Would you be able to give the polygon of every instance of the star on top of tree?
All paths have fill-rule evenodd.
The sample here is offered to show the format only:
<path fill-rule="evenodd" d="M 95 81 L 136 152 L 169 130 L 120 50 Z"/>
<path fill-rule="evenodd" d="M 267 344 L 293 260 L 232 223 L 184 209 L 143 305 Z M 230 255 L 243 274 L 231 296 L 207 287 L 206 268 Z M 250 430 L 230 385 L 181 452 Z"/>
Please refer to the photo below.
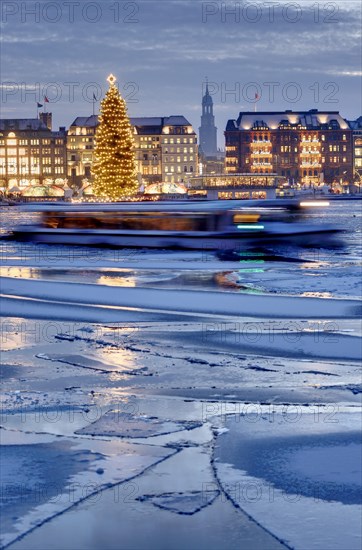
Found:
<path fill-rule="evenodd" d="M 111 73 L 108 77 L 107 80 L 111 86 L 115 84 L 116 80 L 117 80 L 115 76 Z"/>

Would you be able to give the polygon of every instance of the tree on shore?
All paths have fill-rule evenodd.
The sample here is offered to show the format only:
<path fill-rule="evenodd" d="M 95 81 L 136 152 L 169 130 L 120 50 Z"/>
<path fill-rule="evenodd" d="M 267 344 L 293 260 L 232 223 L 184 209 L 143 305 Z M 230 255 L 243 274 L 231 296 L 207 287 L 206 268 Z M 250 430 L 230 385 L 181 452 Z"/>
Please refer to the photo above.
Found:
<path fill-rule="evenodd" d="M 109 88 L 101 104 L 99 119 L 99 124 L 97 128 L 92 171 L 94 178 L 93 189 L 95 196 L 113 201 L 121 200 L 134 194 L 138 191 L 138 187 L 132 127 L 128 116 L 126 102 L 121 96 L 115 84 L 116 78 L 111 74 L 108 78 Z"/>

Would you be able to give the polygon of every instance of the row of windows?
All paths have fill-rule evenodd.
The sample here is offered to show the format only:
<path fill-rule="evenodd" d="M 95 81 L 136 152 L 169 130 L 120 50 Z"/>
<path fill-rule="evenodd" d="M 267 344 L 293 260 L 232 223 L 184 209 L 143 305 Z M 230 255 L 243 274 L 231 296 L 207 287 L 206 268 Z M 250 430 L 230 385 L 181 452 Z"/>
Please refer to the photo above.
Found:
<path fill-rule="evenodd" d="M 167 174 L 168 172 L 175 173 L 173 172 L 181 173 L 182 171 L 181 166 L 177 166 L 177 170 L 176 171 L 174 166 L 167 167 L 169 166 L 165 166 L 164 170 Z M 184 172 L 193 172 L 195 167 L 191 166 L 189 168 L 185 165 L 183 169 Z"/>
<path fill-rule="evenodd" d="M 18 145 L 22 146 L 27 145 L 50 145 L 54 143 L 58 145 L 63 145 L 61 144 L 65 143 L 65 139 L 54 139 L 56 140 L 48 139 L 23 139 L 9 138 L 6 140 L 6 144 L 9 146 L 14 146 Z M 5 145 L 5 139 L 1 139 L 0 141 L 0 145 Z"/>
<path fill-rule="evenodd" d="M 287 157 L 282 157 L 276 162 L 273 164 L 277 165 L 278 163 L 283 164 L 290 164 L 299 162 L 299 157 L 294 155 L 294 162 L 293 157 L 285 156 Z M 339 162 L 347 163 L 347 157 L 333 156 L 329 156 L 329 163 L 341 163 Z M 230 164 L 237 163 L 235 158 L 231 157 L 227 159 L 227 163 Z M 255 165 L 260 164 L 260 160 L 255 160 L 251 159 L 251 162 Z M 326 157 L 322 156 L 321 158 L 321 162 L 324 163 L 326 162 Z M 244 160 L 247 165 L 250 161 L 248 157 Z M 313 161 L 306 160 L 302 162 L 309 163 Z M 318 162 L 317 160 L 312 162 Z M 268 162 L 267 160 L 263 162 Z"/>
<path fill-rule="evenodd" d="M 187 148 L 187 147 L 180 148 L 180 147 L 175 148 L 173 147 L 169 147 L 171 148 L 166 148 L 164 151 L 165 154 L 172 153 L 177 152 L 175 153 L 179 153 L 183 152 L 184 154 L 188 152 L 192 154 L 194 153 L 194 148 L 192 147 Z M 182 148 L 182 152 L 181 150 Z"/>
<path fill-rule="evenodd" d="M 55 173 L 56 174 L 63 174 L 64 172 L 64 168 L 62 167 L 57 167 L 57 166 L 53 168 L 51 167 L 44 167 L 43 170 L 44 173 L 49 174 Z"/>
<path fill-rule="evenodd" d="M 57 139 L 53 140 L 49 139 L 29 139 L 31 140 L 23 139 L 18 140 L 14 139 L 8 139 L 7 141 L 7 145 L 16 145 L 18 144 L 23 146 L 26 145 L 38 145 L 42 146 L 46 145 L 48 146 L 52 144 L 59 145 L 64 145 L 65 143 L 65 139 Z"/>
<path fill-rule="evenodd" d="M 166 144 L 170 143 L 171 144 L 178 143 L 176 144 L 185 143 L 197 143 L 197 142 L 196 138 L 176 138 L 170 137 L 172 138 L 164 138 L 163 142 Z"/>
<path fill-rule="evenodd" d="M 20 174 L 24 175 L 28 174 L 35 175 L 40 175 L 40 167 L 38 166 L 28 167 L 25 170 L 24 167 L 17 167 L 13 165 L 6 167 L 0 163 L 0 175 L 9 175 Z M 42 167 L 42 173 L 47 174 L 64 174 L 65 172 L 63 166 L 58 166 L 54 167 L 48 166 Z"/>
<path fill-rule="evenodd" d="M 71 131 L 73 135 L 78 135 L 76 136 L 83 135 L 93 135 L 95 131 L 95 128 L 81 128 L 77 127 L 74 134 L 74 130 L 69 130 Z"/>
<path fill-rule="evenodd" d="M 297 141 L 301 138 L 301 141 L 319 141 L 318 134 L 307 134 L 293 133 L 295 134 L 282 135 L 278 135 L 280 142 L 286 142 Z M 243 135 L 244 141 L 249 142 L 270 141 L 271 135 L 276 136 L 276 134 L 251 134 L 247 133 Z M 321 141 L 347 141 L 347 134 L 337 134 L 335 133 L 327 135 L 323 134 L 320 137 Z M 226 149 L 230 146 L 238 141 L 238 138 L 234 136 L 228 136 L 227 139 L 228 145 Z"/>
<path fill-rule="evenodd" d="M 152 156 L 150 156 L 147 154 L 143 154 L 143 160 L 146 161 L 151 160 L 155 162 L 158 161 L 158 157 L 157 154 L 152 154 Z"/>
<path fill-rule="evenodd" d="M 339 152 L 340 150 L 340 146 L 338 145 L 329 145 L 329 151 L 332 152 L 332 151 L 335 152 Z M 343 151 L 346 151 L 347 149 L 346 145 L 343 145 L 342 148 Z"/>
<path fill-rule="evenodd" d="M 61 157 L 57 157 L 52 160 L 50 157 L 47 157 L 42 159 L 42 164 L 45 165 L 58 164 L 62 164 L 64 163 L 64 159 Z"/>
<path fill-rule="evenodd" d="M 145 166 L 142 170 L 143 175 L 150 175 L 148 174 L 158 175 L 159 173 L 158 167 L 152 167 Z"/>
<path fill-rule="evenodd" d="M 175 161 L 175 157 L 166 157 L 165 160 L 165 162 L 175 162 L 180 163 L 181 161 L 181 157 L 176 157 L 176 159 Z M 194 160 L 194 159 L 193 155 L 190 155 L 189 158 L 186 156 L 183 157 L 183 162 L 191 161 L 192 163 Z"/>
<path fill-rule="evenodd" d="M 347 160 L 346 157 L 344 157 L 341 159 L 341 157 L 337 156 L 331 157 L 333 156 L 329 157 L 330 161 L 330 163 L 340 163 L 341 160 L 342 160 L 343 163 L 346 163 Z"/>
<path fill-rule="evenodd" d="M 154 143 L 149 144 L 145 143 L 142 143 L 138 146 L 142 149 L 154 149 L 158 148 L 158 144 Z"/>

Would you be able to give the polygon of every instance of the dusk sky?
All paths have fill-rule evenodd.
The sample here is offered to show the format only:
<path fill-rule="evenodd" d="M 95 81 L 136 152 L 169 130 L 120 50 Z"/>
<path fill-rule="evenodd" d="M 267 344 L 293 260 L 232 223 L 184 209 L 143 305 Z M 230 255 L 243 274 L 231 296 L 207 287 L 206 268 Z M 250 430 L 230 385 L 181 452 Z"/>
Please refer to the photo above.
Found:
<path fill-rule="evenodd" d="M 117 76 L 121 92 L 127 101 L 130 116 L 166 116 L 180 113 L 188 118 L 198 132 L 200 122 L 202 88 L 208 75 L 219 134 L 219 147 L 225 146 L 222 135 L 227 119 L 238 117 L 239 111 L 254 109 L 253 99 L 257 92 L 261 97 L 257 104 L 258 111 L 267 110 L 304 109 L 339 110 L 344 117 L 354 119 L 361 115 L 361 9 L 359 1 L 346 0 L 328 3 L 305 0 L 298 2 L 254 2 L 247 10 L 245 2 L 203 2 L 196 0 L 117 2 L 103 0 L 99 2 L 3 2 L 1 18 L 2 42 L 1 62 L 2 70 L 2 118 L 36 117 L 36 100 L 42 103 L 45 93 L 49 99 L 48 110 L 53 112 L 54 126 L 68 126 L 76 116 L 92 115 L 92 104 L 82 96 L 102 95 L 107 87 L 106 77 L 112 72 Z M 226 7 L 237 11 L 227 15 Z"/>

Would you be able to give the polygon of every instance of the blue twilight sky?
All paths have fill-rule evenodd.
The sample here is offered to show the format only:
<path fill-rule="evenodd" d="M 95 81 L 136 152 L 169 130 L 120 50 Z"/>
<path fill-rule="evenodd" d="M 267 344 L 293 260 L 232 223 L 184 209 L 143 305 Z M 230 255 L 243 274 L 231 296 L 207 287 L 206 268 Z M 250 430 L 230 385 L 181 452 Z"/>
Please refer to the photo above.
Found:
<path fill-rule="evenodd" d="M 227 119 L 237 117 L 240 110 L 254 110 L 255 93 L 259 95 L 257 110 L 311 109 L 339 110 L 345 118 L 357 118 L 361 113 L 361 3 L 357 0 L 318 1 L 314 0 L 230 2 L 190 0 L 84 1 L 5 1 L 1 2 L 1 117 L 36 117 L 36 101 L 43 103 L 44 94 L 49 98 L 48 110 L 53 112 L 54 126 L 69 125 L 75 117 L 92 114 L 91 97 L 103 94 L 107 86 L 106 78 L 111 71 L 116 75 L 131 116 L 164 116 L 183 113 L 198 130 L 201 111 L 200 103 L 206 75 L 210 82 L 220 146 L 224 144 L 223 133 Z"/>

